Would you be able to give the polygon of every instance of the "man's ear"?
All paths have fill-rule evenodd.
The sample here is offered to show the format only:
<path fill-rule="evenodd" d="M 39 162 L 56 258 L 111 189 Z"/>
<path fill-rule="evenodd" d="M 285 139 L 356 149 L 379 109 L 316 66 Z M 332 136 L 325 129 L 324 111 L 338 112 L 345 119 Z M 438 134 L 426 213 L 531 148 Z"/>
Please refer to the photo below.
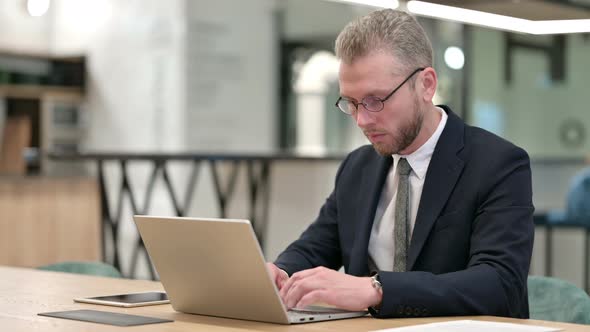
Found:
<path fill-rule="evenodd" d="M 436 91 L 437 83 L 437 75 L 435 71 L 432 67 L 428 67 L 422 71 L 418 82 L 421 93 L 421 98 L 426 102 L 432 102 Z"/>

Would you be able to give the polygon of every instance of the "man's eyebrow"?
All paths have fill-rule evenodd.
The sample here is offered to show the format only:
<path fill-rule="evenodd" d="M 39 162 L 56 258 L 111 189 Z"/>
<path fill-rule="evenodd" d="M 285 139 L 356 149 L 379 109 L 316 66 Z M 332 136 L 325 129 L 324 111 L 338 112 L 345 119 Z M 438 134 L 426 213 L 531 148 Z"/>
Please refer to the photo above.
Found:
<path fill-rule="evenodd" d="M 343 99 L 351 100 L 356 101 L 356 99 L 342 94 L 340 94 L 340 97 Z"/>
<path fill-rule="evenodd" d="M 389 90 L 381 89 L 376 89 L 364 95 L 363 98 L 370 96 L 379 97 L 379 95 L 385 95 L 389 93 L 390 92 Z M 347 96 L 343 94 L 340 94 L 340 98 L 341 97 L 344 99 L 351 100 L 356 102 L 358 101 L 354 98 Z"/>

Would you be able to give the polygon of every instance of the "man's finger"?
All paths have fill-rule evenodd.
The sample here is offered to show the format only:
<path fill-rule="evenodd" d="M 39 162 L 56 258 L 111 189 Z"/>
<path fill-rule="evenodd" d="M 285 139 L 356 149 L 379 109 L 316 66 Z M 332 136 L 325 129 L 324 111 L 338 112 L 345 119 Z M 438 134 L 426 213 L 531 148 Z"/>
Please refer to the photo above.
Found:
<path fill-rule="evenodd" d="M 300 280 L 306 279 L 324 270 L 326 268 L 321 267 L 317 267 L 317 268 L 310 269 L 297 272 L 292 275 L 281 288 L 280 295 L 283 300 L 285 300 L 290 289 L 291 289 L 292 285 Z"/>
<path fill-rule="evenodd" d="M 275 283 L 280 291 L 289 278 L 289 277 L 286 271 L 279 269 L 275 282 Z"/>
<path fill-rule="evenodd" d="M 324 289 L 329 287 L 329 281 L 317 277 L 317 275 L 312 275 L 305 278 L 298 280 L 294 281 L 291 285 L 284 298 L 284 302 L 288 308 L 293 308 L 300 301 L 302 297 L 306 296 L 307 294 L 316 290 Z"/>
<path fill-rule="evenodd" d="M 297 308 L 302 309 L 308 306 L 318 302 L 322 302 L 330 304 L 324 299 L 325 295 L 328 291 L 324 289 L 316 289 L 306 294 L 302 297 L 294 307 Z"/>
<path fill-rule="evenodd" d="M 284 302 L 288 309 L 293 308 L 303 295 L 305 295 L 307 292 L 306 280 L 301 280 L 292 284 L 288 291 L 285 295 Z"/>

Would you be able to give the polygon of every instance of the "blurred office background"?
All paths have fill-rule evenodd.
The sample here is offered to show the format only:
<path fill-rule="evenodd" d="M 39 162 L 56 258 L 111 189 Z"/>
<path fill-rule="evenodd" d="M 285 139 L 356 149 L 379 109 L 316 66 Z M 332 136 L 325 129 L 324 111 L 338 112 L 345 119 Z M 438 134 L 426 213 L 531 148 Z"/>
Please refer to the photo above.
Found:
<path fill-rule="evenodd" d="M 271 260 L 312 221 L 332 186 L 337 166 L 347 152 L 367 142 L 351 119 L 336 109 L 338 63 L 333 54 L 334 39 L 347 22 L 376 8 L 348 1 L 298 0 L 127 0 L 0 0 L 0 264 L 33 267 L 65 261 L 104 261 L 117 267 L 125 277 L 154 278 L 131 217 L 134 213 L 141 214 L 252 218 L 267 259 Z M 371 1 L 375 4 L 414 10 L 433 42 L 439 86 L 435 102 L 449 105 L 469 123 L 487 129 L 526 149 L 531 156 L 537 229 L 531 274 L 551 274 L 587 288 L 589 218 L 567 219 L 568 193 L 576 175 L 590 165 L 590 114 L 587 79 L 590 75 L 590 0 L 543 1 L 476 1 L 429 1 L 517 17 L 515 27 L 509 19 L 485 25 L 483 19 L 463 14 L 463 20 L 473 19 L 478 25 L 433 17 L 422 2 Z M 567 21 L 554 24 L 562 34 L 535 34 L 531 20 L 587 20 L 570 29 Z M 581 189 L 574 195 L 582 209 L 590 210 L 590 199 Z"/>

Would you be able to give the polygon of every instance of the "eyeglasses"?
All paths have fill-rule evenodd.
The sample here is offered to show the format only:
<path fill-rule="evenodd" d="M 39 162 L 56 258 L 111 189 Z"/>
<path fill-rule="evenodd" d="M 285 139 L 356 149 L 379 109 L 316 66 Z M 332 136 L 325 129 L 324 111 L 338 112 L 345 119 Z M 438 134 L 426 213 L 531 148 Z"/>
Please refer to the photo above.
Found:
<path fill-rule="evenodd" d="M 417 73 L 422 71 L 427 68 L 419 68 L 414 71 L 401 83 L 390 93 L 386 97 L 382 99 L 378 97 L 374 96 L 368 96 L 362 99 L 360 103 L 354 101 L 346 98 L 340 97 L 335 104 L 341 111 L 349 115 L 353 113 L 358 110 L 359 105 L 363 105 L 366 110 L 372 112 L 377 112 L 381 111 L 384 107 L 384 103 L 397 91 L 413 76 Z"/>

